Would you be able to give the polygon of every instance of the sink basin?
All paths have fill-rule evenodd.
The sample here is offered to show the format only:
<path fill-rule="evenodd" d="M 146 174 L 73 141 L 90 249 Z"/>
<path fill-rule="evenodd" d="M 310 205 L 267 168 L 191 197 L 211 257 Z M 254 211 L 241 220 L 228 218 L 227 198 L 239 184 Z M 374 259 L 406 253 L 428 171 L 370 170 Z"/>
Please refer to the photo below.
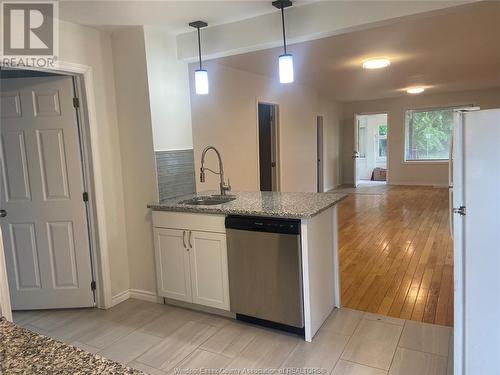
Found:
<path fill-rule="evenodd" d="M 234 200 L 237 198 L 234 196 L 227 196 L 215 195 L 213 196 L 201 196 L 179 202 L 180 204 L 193 205 L 216 205 L 226 203 Z"/>

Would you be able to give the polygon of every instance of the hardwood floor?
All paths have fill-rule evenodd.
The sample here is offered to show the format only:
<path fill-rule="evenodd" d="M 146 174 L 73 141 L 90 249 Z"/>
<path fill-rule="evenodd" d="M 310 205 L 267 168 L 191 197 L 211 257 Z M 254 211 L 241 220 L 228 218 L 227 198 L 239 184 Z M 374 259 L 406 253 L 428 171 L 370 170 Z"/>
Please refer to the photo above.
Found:
<path fill-rule="evenodd" d="M 442 325 L 453 326 L 453 243 L 449 232 L 448 193 L 447 188 L 374 186 L 348 190 L 350 196 L 339 205 L 340 256 L 342 301 L 344 307 L 406 319 Z"/>

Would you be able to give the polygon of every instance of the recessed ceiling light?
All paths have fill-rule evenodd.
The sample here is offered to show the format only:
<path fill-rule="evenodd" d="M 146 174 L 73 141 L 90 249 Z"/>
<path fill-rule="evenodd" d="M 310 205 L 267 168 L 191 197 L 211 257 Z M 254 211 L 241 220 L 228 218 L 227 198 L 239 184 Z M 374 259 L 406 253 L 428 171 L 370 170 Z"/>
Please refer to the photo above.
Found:
<path fill-rule="evenodd" d="M 425 88 L 423 87 L 411 87 L 413 88 L 409 88 L 406 90 L 408 94 L 419 94 L 425 91 Z"/>
<path fill-rule="evenodd" d="M 363 68 L 366 69 L 378 69 L 388 67 L 391 63 L 389 59 L 385 58 L 373 58 L 375 59 L 370 59 L 363 62 Z"/>

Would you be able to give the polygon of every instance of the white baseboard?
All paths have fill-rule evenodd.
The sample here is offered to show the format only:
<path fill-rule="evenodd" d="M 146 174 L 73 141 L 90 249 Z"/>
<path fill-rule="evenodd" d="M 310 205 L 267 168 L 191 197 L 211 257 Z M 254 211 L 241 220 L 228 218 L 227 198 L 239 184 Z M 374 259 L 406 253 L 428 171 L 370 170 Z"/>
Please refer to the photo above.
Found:
<path fill-rule="evenodd" d="M 145 301 L 155 303 L 163 303 L 163 299 L 157 296 L 156 293 L 148 291 L 135 289 L 128 289 L 112 297 L 112 302 L 111 307 L 112 307 L 126 300 L 131 298 Z"/>
<path fill-rule="evenodd" d="M 155 293 L 148 291 L 135 289 L 131 289 L 129 290 L 130 294 L 130 298 L 132 298 L 146 301 L 150 302 L 157 303 L 159 302 L 159 298 L 156 293 Z M 163 303 L 163 299 L 161 299 L 161 303 Z"/>
<path fill-rule="evenodd" d="M 439 184 L 428 182 L 421 182 L 423 183 L 418 182 L 414 182 L 408 183 L 410 182 L 394 181 L 391 180 L 387 182 L 387 185 L 400 186 L 415 186 L 426 187 L 443 188 L 448 187 L 448 184 Z"/>
<path fill-rule="evenodd" d="M 336 184 L 334 185 L 328 186 L 324 188 L 324 192 L 328 192 L 336 189 L 342 185 L 340 184 Z"/>
<path fill-rule="evenodd" d="M 130 298 L 130 290 L 126 289 L 128 290 L 123 291 L 112 297 L 111 306 L 112 307 Z"/>
<path fill-rule="evenodd" d="M 219 309 L 192 303 L 174 300 L 173 299 L 165 298 L 165 303 L 168 305 L 176 306 L 196 311 L 200 311 L 229 318 L 236 319 L 236 314 L 229 311 Z M 162 302 L 163 304 L 163 297 Z"/>
<path fill-rule="evenodd" d="M 166 298 L 164 302 L 164 297 L 159 297 L 153 292 L 135 289 L 128 289 L 112 297 L 112 307 L 128 299 L 136 299 L 154 303 L 164 304 L 165 303 L 171 305 L 198 311 L 206 312 L 212 314 L 218 315 L 230 318 L 235 318 L 235 314 L 231 312 L 215 308 L 208 307 L 196 304 L 179 301 L 174 300 Z"/>

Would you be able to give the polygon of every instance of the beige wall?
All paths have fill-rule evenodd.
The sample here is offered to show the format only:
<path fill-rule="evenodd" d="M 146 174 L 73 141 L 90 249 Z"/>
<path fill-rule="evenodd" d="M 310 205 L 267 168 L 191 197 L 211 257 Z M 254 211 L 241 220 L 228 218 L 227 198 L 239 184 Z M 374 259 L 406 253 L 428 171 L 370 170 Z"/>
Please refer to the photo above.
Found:
<path fill-rule="evenodd" d="M 147 208 L 147 204 L 157 200 L 157 189 L 149 95 L 144 36 L 143 27 L 134 27 L 112 33 L 112 47 L 115 64 L 114 73 L 115 80 L 120 146 L 123 170 L 122 188 L 124 192 L 126 233 L 129 263 L 130 289 L 152 292 L 156 291 L 152 230 L 151 211 Z"/>
<path fill-rule="evenodd" d="M 193 147 L 192 139 L 191 116 L 188 70 L 188 63 L 177 60 L 176 41 L 175 37 L 152 27 L 144 26 L 144 33 L 148 81 L 150 98 L 151 116 L 153 131 L 154 150 L 159 151 L 189 149 Z"/>
<path fill-rule="evenodd" d="M 115 97 L 115 84 L 113 70 L 113 60 L 111 48 L 111 40 L 109 34 L 87 27 L 60 21 L 60 60 L 63 61 L 91 66 L 93 70 L 93 77 L 98 135 L 99 142 L 98 147 L 101 155 L 100 166 L 102 173 L 102 183 L 104 191 L 105 217 L 109 255 L 112 295 L 116 294 L 129 288 L 128 261 L 125 224 L 125 216 L 121 159 Z"/>
<path fill-rule="evenodd" d="M 313 89 L 299 84 L 283 85 L 272 79 L 212 63 L 206 65 L 209 72 L 210 95 L 197 95 L 191 90 L 191 99 L 194 149 L 195 153 L 195 169 L 199 170 L 201 151 L 208 145 L 213 145 L 222 152 L 226 176 L 230 178 L 233 190 L 248 191 L 259 191 L 258 151 L 257 101 L 279 104 L 279 122 L 281 191 L 316 191 L 316 117 L 320 112 L 320 102 L 318 93 Z M 325 147 L 327 153 L 328 185 L 333 185 L 337 168 L 328 164 L 335 161 L 335 151 Z M 204 184 L 197 182 L 197 190 L 218 189 L 218 177 L 210 174 Z M 324 104 L 322 108 L 325 112 L 325 124 L 330 124 L 333 128 L 337 122 L 335 118 L 330 120 L 331 113 L 336 117 L 335 107 Z M 210 155 L 208 159 L 211 167 L 217 169 L 214 156 Z M 330 139 L 334 133 L 327 125 L 326 136 Z M 190 81 L 193 89 L 193 71 L 195 67 L 191 67 Z"/>
<path fill-rule="evenodd" d="M 448 163 L 404 163 L 404 142 L 405 112 L 409 109 L 475 104 L 483 109 L 500 107 L 500 88 L 495 89 L 410 96 L 408 95 L 396 98 L 368 101 L 342 103 L 342 127 L 343 137 L 342 141 L 343 147 L 342 155 L 343 159 L 343 183 L 353 183 L 352 154 L 354 114 L 388 112 L 388 180 L 389 184 L 413 185 L 425 185 L 448 186 Z"/>

